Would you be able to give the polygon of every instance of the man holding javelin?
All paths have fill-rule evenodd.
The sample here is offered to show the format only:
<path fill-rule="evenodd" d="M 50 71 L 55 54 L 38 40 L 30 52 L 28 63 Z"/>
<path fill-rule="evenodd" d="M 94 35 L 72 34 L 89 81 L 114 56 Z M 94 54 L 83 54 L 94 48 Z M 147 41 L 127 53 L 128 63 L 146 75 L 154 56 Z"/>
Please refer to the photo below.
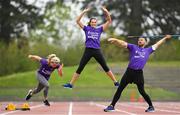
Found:
<path fill-rule="evenodd" d="M 137 86 L 139 92 L 143 97 L 148 104 L 150 106 L 144 111 L 147 112 L 154 112 L 155 110 L 152 103 L 150 98 L 144 89 L 144 82 L 143 69 L 151 53 L 153 53 L 159 46 L 163 44 L 166 40 L 171 38 L 171 35 L 166 35 L 166 36 L 153 45 L 147 48 L 145 48 L 145 47 L 147 43 L 146 39 L 140 37 L 138 40 L 138 45 L 131 44 L 126 42 L 125 41 L 114 38 L 109 38 L 108 40 L 109 42 L 121 47 L 129 49 L 130 55 L 128 67 L 122 78 L 119 86 L 117 90 L 111 103 L 108 107 L 104 109 L 105 112 L 109 112 L 115 110 L 114 108 L 121 95 L 122 92 L 126 86 L 130 83 L 135 83 Z"/>

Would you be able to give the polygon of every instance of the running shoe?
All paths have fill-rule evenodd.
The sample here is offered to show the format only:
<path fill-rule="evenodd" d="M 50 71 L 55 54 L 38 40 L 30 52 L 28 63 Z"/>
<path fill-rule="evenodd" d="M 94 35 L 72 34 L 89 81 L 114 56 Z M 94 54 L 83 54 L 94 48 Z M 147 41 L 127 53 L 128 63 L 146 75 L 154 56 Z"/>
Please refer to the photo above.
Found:
<path fill-rule="evenodd" d="M 149 106 L 145 111 L 146 112 L 154 112 L 155 110 L 153 106 Z"/>
<path fill-rule="evenodd" d="M 114 82 L 114 86 L 117 87 L 119 87 L 120 83 L 119 85 L 119 82 Z"/>
<path fill-rule="evenodd" d="M 43 101 L 46 106 L 50 106 L 50 102 L 49 104 L 48 100 L 45 100 Z"/>
<path fill-rule="evenodd" d="M 115 110 L 113 106 L 111 105 L 109 105 L 105 110 L 104 108 L 104 112 L 110 112 Z"/>
<path fill-rule="evenodd" d="M 32 96 L 32 94 L 33 90 L 31 88 L 28 92 L 28 95 L 27 93 L 25 100 L 26 98 L 26 101 L 30 99 Z"/>
<path fill-rule="evenodd" d="M 74 86 L 69 83 L 66 84 L 64 84 L 63 87 L 66 88 L 72 89 L 73 87 Z"/>

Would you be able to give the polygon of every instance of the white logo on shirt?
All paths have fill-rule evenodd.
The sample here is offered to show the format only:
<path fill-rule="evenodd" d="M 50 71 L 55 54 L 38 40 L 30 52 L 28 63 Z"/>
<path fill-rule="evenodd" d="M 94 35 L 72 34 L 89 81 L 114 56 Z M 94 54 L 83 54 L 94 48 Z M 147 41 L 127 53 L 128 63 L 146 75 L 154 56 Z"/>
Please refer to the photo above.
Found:
<path fill-rule="evenodd" d="M 50 75 L 51 73 L 52 72 L 48 71 L 44 68 L 42 69 L 42 73 L 43 73 L 47 75 Z"/>
<path fill-rule="evenodd" d="M 94 39 L 98 39 L 99 33 L 98 32 L 94 32 L 88 31 L 88 38 Z"/>
<path fill-rule="evenodd" d="M 137 54 L 133 57 L 138 58 L 145 58 L 145 52 L 141 52 L 136 50 L 135 54 Z"/>

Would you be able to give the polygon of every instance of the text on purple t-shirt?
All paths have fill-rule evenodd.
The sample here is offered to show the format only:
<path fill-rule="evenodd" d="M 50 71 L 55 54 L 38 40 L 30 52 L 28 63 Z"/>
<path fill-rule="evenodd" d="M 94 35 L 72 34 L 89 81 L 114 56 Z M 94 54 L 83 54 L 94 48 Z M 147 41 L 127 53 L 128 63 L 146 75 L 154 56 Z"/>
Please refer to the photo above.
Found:
<path fill-rule="evenodd" d="M 89 26 L 84 26 L 83 30 L 84 30 L 86 38 L 85 44 L 87 48 L 91 48 L 98 49 L 100 48 L 100 38 L 101 34 L 103 31 L 103 27 L 101 26 L 96 28 Z"/>
<path fill-rule="evenodd" d="M 152 48 L 153 47 L 143 48 L 142 48 L 136 45 L 132 44 L 128 44 L 127 48 L 129 49 L 130 53 L 128 68 L 130 68 L 136 70 L 142 70 L 144 67 L 146 63 L 149 58 L 150 54 L 154 51 Z"/>
<path fill-rule="evenodd" d="M 59 68 L 60 67 L 59 63 L 56 68 L 54 68 L 48 65 L 48 63 L 47 59 L 43 58 L 40 60 L 40 65 L 41 65 L 38 71 L 38 73 L 45 77 L 47 80 L 49 79 L 51 74 L 54 70 L 55 69 Z"/>

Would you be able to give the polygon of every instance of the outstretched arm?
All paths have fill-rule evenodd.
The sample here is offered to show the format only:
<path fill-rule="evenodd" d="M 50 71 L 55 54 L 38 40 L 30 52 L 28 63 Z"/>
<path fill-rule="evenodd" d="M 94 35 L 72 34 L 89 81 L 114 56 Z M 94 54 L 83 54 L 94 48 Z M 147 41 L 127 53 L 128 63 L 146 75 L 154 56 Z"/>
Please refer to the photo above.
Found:
<path fill-rule="evenodd" d="M 29 58 L 33 60 L 40 61 L 42 58 L 36 55 L 28 55 L 28 59 Z"/>
<path fill-rule="evenodd" d="M 120 47 L 127 48 L 128 44 L 128 43 L 122 40 L 121 40 L 114 38 L 109 38 L 108 40 L 109 42 L 114 44 Z"/>
<path fill-rule="evenodd" d="M 112 20 L 111 21 L 111 17 L 109 11 L 104 7 L 102 7 L 102 9 L 104 12 L 106 16 L 106 21 L 103 25 L 103 30 L 106 30 L 110 24 Z"/>
<path fill-rule="evenodd" d="M 77 17 L 76 22 L 79 26 L 79 27 L 83 29 L 84 27 L 83 23 L 80 21 L 83 15 L 91 9 L 89 8 L 85 8 L 87 9 L 84 9 L 82 13 Z"/>
<path fill-rule="evenodd" d="M 158 47 L 159 49 L 159 46 L 163 44 L 166 40 L 171 38 L 171 35 L 166 35 L 165 37 L 160 40 L 152 46 L 154 49 L 155 51 Z"/>

